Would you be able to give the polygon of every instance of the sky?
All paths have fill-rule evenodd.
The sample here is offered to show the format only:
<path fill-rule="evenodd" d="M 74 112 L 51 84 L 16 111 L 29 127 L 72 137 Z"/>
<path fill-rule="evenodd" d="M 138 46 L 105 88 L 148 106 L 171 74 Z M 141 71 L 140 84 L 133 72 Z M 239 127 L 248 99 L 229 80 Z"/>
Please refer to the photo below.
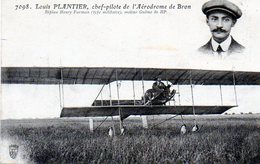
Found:
<path fill-rule="evenodd" d="M 68 1 L 48 0 L 43 2 L 31 0 L 22 0 L 18 2 L 14 0 L 2 0 L 2 29 L 1 36 L 2 40 L 1 61 L 1 66 L 58 67 L 130 67 L 204 69 L 215 70 L 260 71 L 260 67 L 258 63 L 260 51 L 258 47 L 260 42 L 260 34 L 257 28 L 260 24 L 259 13 L 260 3 L 256 0 L 232 0 L 241 8 L 243 15 L 232 30 L 232 36 L 240 43 L 246 47 L 245 53 L 224 58 L 212 58 L 198 53 L 197 49 L 208 41 L 211 35 L 205 21 L 205 16 L 201 11 L 201 7 L 205 0 L 199 1 L 195 0 L 155 1 L 120 1 L 116 0 L 106 1 Z M 59 117 L 60 111 L 59 86 L 55 85 L 37 85 L 1 84 L 1 118 L 38 118 Z M 86 3 L 91 7 L 95 4 L 100 5 L 121 4 L 119 5 L 145 4 L 149 5 L 153 4 L 164 5 L 177 4 L 190 5 L 192 9 L 180 10 L 167 9 L 166 14 L 102 14 L 98 15 L 86 14 L 45 14 L 45 10 L 35 9 L 35 4 L 48 5 L 71 3 Z M 64 85 L 64 106 L 90 106 L 102 86 L 78 85 Z M 260 112 L 258 100 L 260 90 L 260 86 L 237 86 L 239 107 L 231 110 L 230 112 Z M 219 104 L 219 86 L 205 87 L 195 86 L 195 104 Z M 233 87 L 223 88 L 224 98 L 224 104 L 234 104 L 234 98 Z M 131 98 L 132 86 L 127 82 L 122 82 L 121 97 L 127 99 Z M 182 103 L 191 103 L 190 96 L 190 88 L 182 85 Z M 28 5 L 33 9 L 15 10 L 16 5 Z M 145 82 L 145 89 L 151 88 L 151 83 Z M 137 87 L 138 95 L 140 98 L 142 93 Z"/>

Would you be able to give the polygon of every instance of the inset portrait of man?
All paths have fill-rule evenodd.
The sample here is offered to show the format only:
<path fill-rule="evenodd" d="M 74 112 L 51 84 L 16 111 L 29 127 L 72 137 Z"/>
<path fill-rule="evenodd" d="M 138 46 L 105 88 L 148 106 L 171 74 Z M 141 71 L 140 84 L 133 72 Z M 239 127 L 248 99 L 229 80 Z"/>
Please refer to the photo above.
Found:
<path fill-rule="evenodd" d="M 245 48 L 245 47 L 240 44 L 236 41 L 234 39 L 230 34 L 232 29 L 235 25 L 238 19 L 242 16 L 242 12 L 238 6 L 233 3 L 226 0 L 211 0 L 202 5 L 202 11 L 206 16 L 206 22 L 209 27 L 212 37 L 205 45 L 199 48 L 199 51 L 203 53 L 215 56 L 222 56 L 220 57 L 232 55 L 230 54 L 234 53 L 242 53 Z"/>

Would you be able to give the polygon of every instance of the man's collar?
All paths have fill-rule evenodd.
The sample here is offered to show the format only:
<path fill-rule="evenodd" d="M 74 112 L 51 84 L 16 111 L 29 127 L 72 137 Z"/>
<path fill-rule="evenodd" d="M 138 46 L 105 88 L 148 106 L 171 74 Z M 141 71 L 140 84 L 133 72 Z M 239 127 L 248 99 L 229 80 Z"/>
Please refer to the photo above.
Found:
<path fill-rule="evenodd" d="M 211 42 L 211 44 L 214 51 L 217 51 L 218 46 L 220 45 L 223 51 L 226 52 L 229 48 L 231 44 L 232 39 L 230 35 L 229 35 L 227 39 L 219 44 L 220 43 L 216 42 L 212 37 Z"/>

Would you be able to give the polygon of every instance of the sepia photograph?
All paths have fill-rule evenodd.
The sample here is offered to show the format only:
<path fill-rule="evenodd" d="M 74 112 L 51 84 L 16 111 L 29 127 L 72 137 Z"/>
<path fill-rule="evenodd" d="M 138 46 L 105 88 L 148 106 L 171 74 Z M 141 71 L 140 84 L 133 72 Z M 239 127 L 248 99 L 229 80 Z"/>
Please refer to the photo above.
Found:
<path fill-rule="evenodd" d="M 1 0 L 1 58 L 0 163 L 111 163 L 183 163 L 187 164 L 200 163 L 244 163 L 255 164 L 260 163 L 260 64 L 260 51 L 259 14 L 260 2 L 256 0 L 147 0 L 99 0 L 47 0 L 43 1 L 27 0 Z"/>

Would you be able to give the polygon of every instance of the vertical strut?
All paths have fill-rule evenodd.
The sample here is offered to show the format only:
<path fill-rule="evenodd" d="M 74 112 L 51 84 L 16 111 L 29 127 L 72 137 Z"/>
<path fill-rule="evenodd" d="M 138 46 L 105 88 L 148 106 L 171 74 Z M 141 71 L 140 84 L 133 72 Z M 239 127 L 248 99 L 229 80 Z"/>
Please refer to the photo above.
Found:
<path fill-rule="evenodd" d="M 166 82 L 168 88 L 169 82 L 168 84 L 168 79 L 166 79 Z M 169 100 L 168 105 L 171 105 L 170 101 Z M 175 101 L 174 104 L 175 106 Z"/>
<path fill-rule="evenodd" d="M 133 93 L 134 105 L 136 104 L 135 93 L 135 88 L 134 79 L 132 82 L 133 89 Z"/>
<path fill-rule="evenodd" d="M 142 80 L 142 84 L 143 94 L 143 99 L 144 103 L 143 101 L 144 105 L 146 101 L 145 98 L 145 94 L 144 96 L 145 92 L 144 85 L 144 81 L 143 68 L 141 71 Z"/>
<path fill-rule="evenodd" d="M 177 84 L 178 94 L 179 105 L 181 105 L 180 92 L 179 84 Z"/>
<path fill-rule="evenodd" d="M 117 91 L 118 105 L 120 105 L 120 101 L 119 98 L 120 100 L 119 93 L 119 88 L 118 77 L 118 73 L 116 69 L 116 79 Z"/>
<path fill-rule="evenodd" d="M 233 83 L 235 96 L 236 105 L 238 105 L 237 97 L 236 86 L 235 73 L 233 70 Z"/>
<path fill-rule="evenodd" d="M 61 111 L 63 107 L 62 105 L 61 94 L 61 82 L 59 82 L 59 93 L 60 107 Z"/>
<path fill-rule="evenodd" d="M 59 95 L 60 105 L 61 111 L 64 105 L 64 93 L 63 89 L 64 91 L 63 84 L 63 76 L 62 67 L 60 71 L 60 76 L 61 78 L 59 84 Z"/>
<path fill-rule="evenodd" d="M 110 106 L 112 106 L 112 96 L 111 89 L 111 85 L 109 82 L 109 94 L 110 102 Z M 115 128 L 113 116 L 112 114 L 111 116 L 113 128 L 113 132 L 115 137 Z"/>
<path fill-rule="evenodd" d="M 63 83 L 64 85 L 63 74 L 63 69 L 61 67 L 61 77 L 62 89 L 61 87 L 62 91 L 62 106 L 64 106 L 64 90 Z"/>
<path fill-rule="evenodd" d="M 110 102 L 110 106 L 112 106 L 112 99 L 111 88 L 111 84 L 109 82 L 109 94 Z"/>
<path fill-rule="evenodd" d="M 190 69 L 190 82 L 191 90 L 192 102 L 192 106 L 194 118 L 195 125 L 196 125 L 195 114 L 194 100 L 193 90 L 192 79 L 192 73 Z"/>
<path fill-rule="evenodd" d="M 145 94 L 144 82 L 144 78 L 143 69 L 141 71 L 142 80 L 142 84 L 143 96 L 143 104 L 145 104 L 146 103 Z M 148 128 L 147 120 L 147 116 L 142 116 L 142 120 L 143 126 L 144 128 Z"/>
<path fill-rule="evenodd" d="M 221 105 L 223 105 L 223 99 L 222 92 L 222 88 L 221 84 L 219 85 L 220 89 L 220 95 L 221 101 Z"/>
<path fill-rule="evenodd" d="M 120 105 L 120 100 L 119 89 L 118 76 L 118 72 L 116 69 L 116 79 L 117 91 L 118 105 Z M 121 112 L 121 108 L 120 107 L 118 108 L 119 112 L 120 126 L 120 131 L 122 129 L 122 125 Z"/>

